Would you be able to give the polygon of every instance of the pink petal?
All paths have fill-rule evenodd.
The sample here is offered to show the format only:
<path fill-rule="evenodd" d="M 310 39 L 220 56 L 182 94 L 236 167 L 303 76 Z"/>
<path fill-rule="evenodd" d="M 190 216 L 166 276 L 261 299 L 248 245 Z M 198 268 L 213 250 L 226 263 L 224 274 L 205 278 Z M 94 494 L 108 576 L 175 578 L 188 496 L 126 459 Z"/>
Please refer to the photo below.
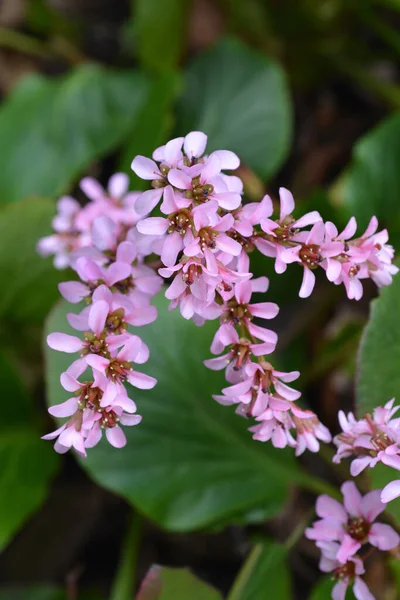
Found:
<path fill-rule="evenodd" d="M 279 312 L 279 308 L 276 303 L 268 302 L 264 302 L 260 303 L 257 303 L 249 305 L 249 311 L 253 316 L 265 319 L 272 319 L 276 317 Z"/>
<path fill-rule="evenodd" d="M 171 140 L 164 146 L 163 161 L 172 166 L 176 166 L 180 159 L 182 159 L 182 145 L 184 141 L 184 137 L 179 137 Z"/>
<path fill-rule="evenodd" d="M 349 558 L 351 558 L 358 551 L 361 546 L 361 543 L 351 537 L 347 534 L 345 534 L 337 554 L 337 560 L 343 564 L 347 562 Z"/>
<path fill-rule="evenodd" d="M 213 152 L 210 156 L 217 156 L 222 170 L 235 170 L 239 168 L 240 164 L 240 159 L 236 154 L 231 151 L 227 150 L 218 150 Z"/>
<path fill-rule="evenodd" d="M 381 550 L 384 551 L 390 550 L 395 548 L 399 545 L 400 541 L 400 537 L 392 527 L 386 524 L 378 523 L 374 523 L 371 528 L 369 534 L 368 538 L 370 543 L 371 544 Z"/>
<path fill-rule="evenodd" d="M 241 283 L 236 284 L 235 289 L 235 295 L 237 300 L 239 304 L 248 304 L 251 298 L 252 292 L 252 281 L 239 282 Z"/>
<path fill-rule="evenodd" d="M 129 186 L 129 178 L 127 174 L 123 173 L 117 173 L 112 175 L 108 183 L 108 191 L 110 196 L 114 199 L 120 199 L 125 195 L 128 190 Z"/>
<path fill-rule="evenodd" d="M 121 262 L 115 262 L 110 265 L 107 270 L 104 278 L 107 285 L 112 286 L 117 282 L 128 278 L 132 273 L 131 267 L 129 264 Z"/>
<path fill-rule="evenodd" d="M 395 480 L 390 483 L 382 490 L 381 495 L 381 501 L 386 504 L 387 503 L 400 496 L 400 480 Z"/>
<path fill-rule="evenodd" d="M 327 264 L 326 272 L 328 280 L 332 282 L 334 282 L 340 275 L 342 269 L 342 265 L 339 261 L 332 258 L 327 258 L 326 262 Z"/>
<path fill-rule="evenodd" d="M 165 297 L 170 300 L 177 298 L 186 290 L 187 285 L 183 280 L 181 275 L 177 273 L 177 275 L 174 279 L 169 287 L 165 293 Z"/>
<path fill-rule="evenodd" d="M 168 180 L 170 184 L 179 189 L 186 190 L 190 190 L 192 187 L 192 180 L 190 176 L 177 169 L 171 169 L 168 173 Z"/>
<path fill-rule="evenodd" d="M 194 157 L 197 158 L 201 157 L 205 150 L 207 142 L 207 135 L 202 132 L 198 131 L 193 131 L 186 135 L 184 142 L 184 151 L 186 155 L 190 159 Z"/>
<path fill-rule="evenodd" d="M 76 281 L 72 281 L 68 282 L 63 282 L 58 285 L 58 288 L 62 296 L 69 302 L 74 303 L 78 303 L 84 298 L 89 295 L 89 291 L 87 286 L 83 283 Z"/>
<path fill-rule="evenodd" d="M 347 514 L 342 504 L 329 496 L 325 495 L 322 495 L 318 497 L 316 504 L 316 512 L 319 517 L 324 518 L 333 517 L 344 523 L 348 522 L 347 521 Z"/>
<path fill-rule="evenodd" d="M 299 297 L 306 298 L 310 296 L 314 288 L 315 282 L 315 275 L 311 270 L 304 266 L 304 271 L 302 284 L 299 293 Z"/>
<path fill-rule="evenodd" d="M 58 436 L 65 430 L 66 426 L 66 424 L 63 424 L 63 425 L 54 431 L 41 437 L 41 439 L 47 440 L 51 440 L 56 438 Z"/>
<path fill-rule="evenodd" d="M 168 229 L 170 225 L 168 219 L 160 217 L 151 217 L 139 221 L 137 224 L 137 228 L 140 233 L 147 235 L 161 235 L 165 233 Z"/>
<path fill-rule="evenodd" d="M 291 215 L 294 209 L 295 205 L 294 199 L 292 193 L 284 187 L 279 188 L 280 204 L 280 221 L 282 221 L 286 216 Z"/>
<path fill-rule="evenodd" d="M 382 513 L 385 509 L 385 505 L 381 500 L 381 490 L 373 490 L 365 495 L 362 499 L 361 504 L 361 513 L 370 523 L 374 521 L 378 515 Z"/>
<path fill-rule="evenodd" d="M 77 411 L 78 407 L 78 400 L 75 396 L 75 398 L 71 398 L 61 404 L 55 405 L 48 408 L 48 412 L 55 417 L 66 417 L 71 416 Z"/>
<path fill-rule="evenodd" d="M 137 255 L 136 247 L 133 243 L 128 241 L 124 241 L 118 245 L 116 256 L 116 261 L 126 263 L 131 266 Z"/>
<path fill-rule="evenodd" d="M 85 177 L 85 178 L 81 180 L 79 186 L 84 193 L 89 199 L 93 201 L 97 201 L 103 199 L 106 195 L 104 190 L 102 186 L 100 185 L 98 181 L 93 178 L 89 177 Z"/>
<path fill-rule="evenodd" d="M 369 466 L 371 462 L 371 457 L 368 456 L 359 458 L 353 460 L 350 467 L 350 472 L 353 477 L 354 477 L 360 474 L 363 470 Z"/>
<path fill-rule="evenodd" d="M 86 362 L 93 368 L 103 373 L 108 366 L 110 361 L 107 359 L 98 355 L 92 354 L 88 354 L 85 358 Z"/>
<path fill-rule="evenodd" d="M 111 445 L 117 448 L 123 448 L 126 444 L 126 437 L 123 431 L 120 427 L 116 426 L 111 428 L 106 428 L 106 435 L 107 439 Z"/>
<path fill-rule="evenodd" d="M 50 347 L 55 350 L 64 352 L 69 353 L 73 353 L 77 352 L 82 349 L 83 344 L 82 340 L 77 337 L 66 334 L 60 333 L 52 333 L 47 336 L 47 342 Z"/>
<path fill-rule="evenodd" d="M 182 249 L 183 245 L 182 236 L 175 230 L 173 233 L 167 236 L 164 243 L 161 255 L 161 261 L 168 267 L 175 266 L 178 254 Z"/>
<path fill-rule="evenodd" d="M 129 382 L 132 385 L 140 389 L 150 389 L 154 388 L 157 383 L 156 379 L 152 377 L 142 373 L 134 371 L 130 371 L 132 372 L 128 372 L 127 378 Z"/>
<path fill-rule="evenodd" d="M 226 210 L 233 210 L 237 209 L 240 205 L 242 201 L 241 195 L 233 192 L 222 192 L 214 195 L 215 200 L 216 199 L 220 207 Z"/>
<path fill-rule="evenodd" d="M 148 214 L 153 210 L 160 200 L 163 194 L 163 188 L 159 188 L 142 192 L 135 202 L 134 208 L 138 215 L 144 215 Z"/>
<path fill-rule="evenodd" d="M 163 202 L 161 206 L 161 211 L 165 214 L 169 214 L 174 212 L 178 210 L 178 208 L 175 199 L 175 193 L 172 187 L 169 185 L 164 188 Z"/>
<path fill-rule="evenodd" d="M 347 511 L 351 516 L 358 517 L 362 517 L 361 505 L 362 497 L 355 484 L 353 481 L 346 481 L 341 487 L 341 491 L 343 495 L 344 501 L 344 505 Z"/>
<path fill-rule="evenodd" d="M 222 233 L 217 236 L 216 241 L 216 245 L 221 251 L 225 252 L 234 256 L 239 256 L 242 250 L 242 245 L 227 235 Z"/>
<path fill-rule="evenodd" d="M 126 426 L 133 426 L 139 424 L 143 418 L 139 415 L 127 415 L 123 414 L 120 418 L 120 423 Z"/>
<path fill-rule="evenodd" d="M 117 237 L 117 227 L 114 221 L 106 216 L 99 216 L 94 219 L 91 233 L 93 242 L 96 247 L 102 251 L 115 248 Z"/>
<path fill-rule="evenodd" d="M 312 225 L 320 221 L 322 221 L 321 215 L 316 211 L 312 211 L 304 215 L 297 220 L 293 223 L 293 227 L 298 228 L 302 228 L 307 226 Z"/>
<path fill-rule="evenodd" d="M 138 155 L 134 158 L 131 164 L 131 168 L 139 178 L 146 180 L 153 180 L 162 178 L 159 169 L 156 163 L 152 160 L 146 157 Z"/>
<path fill-rule="evenodd" d="M 356 577 L 355 582 L 353 586 L 353 591 L 354 595 L 357 600 L 376 600 L 374 596 L 371 593 L 367 585 L 360 577 Z M 339 598 L 335 598 L 334 599 L 332 595 L 333 600 L 342 600 Z"/>
<path fill-rule="evenodd" d="M 332 600 L 345 600 L 346 592 L 348 585 L 348 583 L 344 580 L 340 581 L 338 581 L 333 588 L 331 594 Z"/>
<path fill-rule="evenodd" d="M 108 314 L 110 310 L 108 303 L 103 300 L 94 303 L 91 308 L 89 314 L 88 320 L 90 329 L 94 332 L 97 337 L 99 337 L 103 331 Z"/>
<path fill-rule="evenodd" d="M 357 228 L 357 223 L 355 218 L 354 216 L 350 218 L 350 219 L 344 230 L 341 233 L 337 235 L 338 238 L 342 240 L 346 240 L 351 238 L 355 235 Z"/>

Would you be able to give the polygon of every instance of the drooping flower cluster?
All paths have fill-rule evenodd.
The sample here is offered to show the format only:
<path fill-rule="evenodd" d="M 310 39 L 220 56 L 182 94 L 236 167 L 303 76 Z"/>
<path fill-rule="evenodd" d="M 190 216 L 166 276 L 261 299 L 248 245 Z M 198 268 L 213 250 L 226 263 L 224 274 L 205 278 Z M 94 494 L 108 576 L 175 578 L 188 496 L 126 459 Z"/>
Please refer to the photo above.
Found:
<path fill-rule="evenodd" d="M 351 412 L 346 416 L 341 410 L 339 414 L 339 422 L 343 431 L 333 439 L 337 447 L 337 452 L 333 460 L 338 463 L 344 458 L 353 458 L 350 469 L 351 475 L 356 476 L 366 468 L 372 468 L 380 462 L 388 466 L 400 471 L 400 417 L 393 418 L 400 406 L 393 407 L 395 399 L 391 399 L 384 407 L 375 408 L 373 414 L 367 414 L 358 421 Z M 396 480 L 389 483 L 382 491 L 381 500 L 386 503 L 400 496 L 400 480 Z"/>
<path fill-rule="evenodd" d="M 183 317 L 201 325 L 205 320 L 220 319 L 220 325 L 211 347 L 212 354 L 223 356 L 204 361 L 210 369 L 226 369 L 226 378 L 230 385 L 214 398 L 222 404 L 236 404 L 238 413 L 257 422 L 250 428 L 255 440 L 270 441 L 277 447 L 292 446 L 299 455 L 306 449 L 317 452 L 320 441 L 329 442 L 332 437 L 313 412 L 300 408 L 295 402 L 301 393 L 287 385 L 299 377 L 299 372 L 284 373 L 276 370 L 266 357 L 274 351 L 277 341 L 276 333 L 255 323 L 255 319 L 272 319 L 278 312 L 277 304 L 251 301 L 252 294 L 267 291 L 267 277 L 253 278 L 248 254 L 256 249 L 274 259 L 276 272 L 283 273 L 289 263 L 296 262 L 305 270 L 299 296 L 306 297 L 311 294 L 315 281 L 314 270 L 321 266 L 331 282 L 344 284 L 349 297 L 359 299 L 362 294 L 362 279 L 371 277 L 379 286 L 389 284 L 397 268 L 392 265 L 393 249 L 387 243 L 387 231 L 377 232 L 377 220 L 373 218 L 365 233 L 354 240 L 356 225 L 354 218 L 340 234 L 332 223 L 325 223 L 315 210 L 295 220 L 293 195 L 281 187 L 279 218 L 273 219 L 274 204 L 268 195 L 259 202 L 242 203 L 243 185 L 239 177 L 228 173 L 239 168 L 239 158 L 232 151 L 222 150 L 206 153 L 207 135 L 193 131 L 184 137 L 175 138 L 154 151 L 152 159 L 141 156 L 134 157 L 132 168 L 136 175 L 152 184 L 146 192 L 128 192 L 128 178 L 122 174 L 113 175 L 106 191 L 91 178 L 84 179 L 80 186 L 91 201 L 82 208 L 76 200 L 66 196 L 58 202 L 59 213 L 52 222 L 56 233 L 41 240 L 38 247 L 42 255 L 54 254 L 56 267 L 72 266 L 81 280 L 60 284 L 60 291 L 69 302 L 86 301 L 87 305 L 79 315 L 69 315 L 69 322 L 76 330 L 84 332 L 84 339 L 49 336 L 49 342 L 55 349 L 80 352 L 79 369 L 85 365 L 93 370 L 92 385 L 109 399 L 108 386 L 103 391 L 99 383 L 99 373 L 111 384 L 117 398 L 124 394 L 122 380 L 129 380 L 128 365 L 144 355 L 126 328 L 152 322 L 156 313 L 149 300 L 160 288 L 160 278 L 145 261 L 151 253 L 160 255 L 162 266 L 157 272 L 170 282 L 165 294 L 170 301 L 170 309 L 179 308 Z M 106 402 L 102 395 L 92 408 L 81 400 L 70 421 L 81 432 L 85 446 L 91 445 L 91 420 L 96 409 L 95 430 L 103 425 L 111 441 L 117 435 L 101 416 Z M 57 445 L 68 447 L 66 436 L 72 426 L 67 424 L 61 432 Z M 157 205 L 162 216 L 148 216 Z M 119 374 L 119 388 L 114 382 L 116 368 Z M 123 422 L 124 417 L 119 406 L 117 417 Z M 110 404 L 105 412 L 114 410 Z"/>
<path fill-rule="evenodd" d="M 316 511 L 320 520 L 315 522 L 311 528 L 306 529 L 305 533 L 308 538 L 315 541 L 321 552 L 320 569 L 324 572 L 330 572 L 337 581 L 332 593 L 332 599 L 337 600 L 344 600 L 348 586 L 352 585 L 355 596 L 359 600 L 375 600 L 360 576 L 365 573 L 363 557 L 358 553 L 368 546 L 384 551 L 392 550 L 400 544 L 400 537 L 392 527 L 384 523 L 373 522 L 386 509 L 380 498 L 381 490 L 373 490 L 362 497 L 353 481 L 346 481 L 341 488 L 344 500 L 343 504 L 328 496 L 324 495 L 319 497 L 316 504 Z"/>
<path fill-rule="evenodd" d="M 221 323 L 210 349 L 215 355 L 229 349 L 222 357 L 204 361 L 210 369 L 226 369 L 226 378 L 232 385 L 213 398 L 223 404 L 237 404 L 237 413 L 256 419 L 257 424 L 250 428 L 256 440 L 271 441 L 277 447 L 292 446 L 299 455 L 306 449 L 318 452 L 320 440 L 328 443 L 332 437 L 313 412 L 299 408 L 294 402 L 301 394 L 287 385 L 299 376 L 299 372 L 285 373 L 277 371 L 264 357 L 274 351 L 277 341 L 276 333 L 254 324 L 253 319 L 272 319 L 278 312 L 278 306 L 267 302 L 251 304 L 251 297 L 254 292 L 266 292 L 269 281 L 264 277 L 252 279 L 248 253 L 256 248 L 267 256 L 275 258 L 276 272 L 282 273 L 290 262 L 298 262 L 305 269 L 300 294 L 304 298 L 311 294 L 315 281 L 314 270 L 319 266 L 325 269 L 329 280 L 337 284 L 343 282 L 350 298 L 361 298 L 362 292 L 361 279 L 371 276 L 380 285 L 387 284 L 398 269 L 391 264 L 393 249 L 387 245 L 387 231 L 375 234 L 377 223 L 375 218 L 361 238 L 350 240 L 355 232 L 356 224 L 354 218 L 340 235 L 332 223 L 324 223 L 318 212 L 313 211 L 296 220 L 293 216 L 294 202 L 292 194 L 282 187 L 280 191 L 280 216 L 272 221 L 273 202 L 267 195 L 258 203 L 242 204 L 243 185 L 239 178 L 223 173 L 239 166 L 239 158 L 231 152 L 221 151 L 205 154 L 207 138 L 202 132 L 192 132 L 184 138 L 176 138 L 154 152 L 152 160 L 140 155 L 133 160 L 132 168 L 139 177 L 151 181 L 154 189 L 144 192 L 135 204 L 136 212 L 150 211 L 162 200 L 160 210 L 164 217 L 148 217 L 138 223 L 138 230 L 145 235 L 161 235 L 164 240 L 161 251 L 161 260 L 165 266 L 159 272 L 164 278 L 173 278 L 165 296 L 171 300 L 170 309 L 178 307 L 185 318 L 193 318 L 198 325 L 207 319 L 220 318 Z"/>
<path fill-rule="evenodd" d="M 127 193 L 128 181 L 124 174 L 116 174 L 111 178 L 107 193 L 95 180 L 87 179 L 80 184 L 92 202 L 81 208 L 73 198 L 63 198 L 58 205 L 59 212 L 53 221 L 57 233 L 39 242 L 39 250 L 55 252 L 55 263 L 59 266 L 70 265 L 76 272 L 80 280 L 61 283 L 59 289 L 64 298 L 73 304 L 83 301 L 87 304 L 80 313 L 68 315 L 69 325 L 78 332 L 76 336 L 64 333 L 51 333 L 47 340 L 50 348 L 79 356 L 61 376 L 61 383 L 64 389 L 73 395 L 63 403 L 48 409 L 54 417 L 69 417 L 68 421 L 43 439 L 56 439 L 55 449 L 62 453 L 73 447 L 80 455 L 86 456 L 86 449 L 95 446 L 101 438 L 104 429 L 108 440 L 114 447 L 123 447 L 127 441 L 120 425 L 131 426 L 139 423 L 141 418 L 136 412 L 136 404 L 128 395 L 124 383 L 143 389 L 151 389 L 156 383 L 155 379 L 136 370 L 135 364 L 144 364 L 149 358 L 149 349 L 138 336 L 129 332 L 127 327 L 144 325 L 157 319 L 157 311 L 150 303 L 150 298 L 159 291 L 163 280 L 143 261 L 152 251 L 152 245 L 157 243 L 156 239 L 142 238 L 135 228 L 137 217 L 131 202 L 139 195 Z"/>

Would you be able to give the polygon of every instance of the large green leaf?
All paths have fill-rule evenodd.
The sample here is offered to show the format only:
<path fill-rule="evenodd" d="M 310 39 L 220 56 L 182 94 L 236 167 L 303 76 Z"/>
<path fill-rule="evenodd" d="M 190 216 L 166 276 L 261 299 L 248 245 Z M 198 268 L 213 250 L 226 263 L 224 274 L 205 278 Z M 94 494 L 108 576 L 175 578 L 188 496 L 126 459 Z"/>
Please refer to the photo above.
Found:
<path fill-rule="evenodd" d="M 395 396 L 400 403 L 400 321 L 399 317 L 400 309 L 400 273 L 394 277 L 392 286 L 382 288 L 380 297 L 372 302 L 370 319 L 364 331 L 359 349 L 357 385 L 356 389 L 357 403 L 360 414 L 371 411 L 377 406 L 381 406 Z"/>
<path fill-rule="evenodd" d="M 50 259 L 44 259 L 39 256 L 35 249 L 38 239 L 48 233 L 50 229 L 50 222 L 55 210 L 54 204 L 49 200 L 36 198 L 25 200 L 19 203 L 6 206 L 0 212 L 0 276 L 2 283 L 0 298 L 0 315 L 4 320 L 4 326 L 8 325 L 5 318 L 10 318 L 14 321 L 33 321 L 40 322 L 48 312 L 58 296 L 57 285 L 61 276 L 54 268 Z"/>
<path fill-rule="evenodd" d="M 364 331 L 359 349 L 358 360 L 358 373 L 356 391 L 356 396 L 358 411 L 360 416 L 367 412 L 372 412 L 375 407 L 383 405 L 394 396 L 400 403 L 400 323 L 398 317 L 400 309 L 400 273 L 394 277 L 392 285 L 382 289 L 380 297 L 372 302 L 370 319 Z M 398 478 L 395 471 L 381 464 L 369 471 L 374 488 L 381 488 L 394 479 Z M 388 503 L 388 509 L 400 521 L 400 498 Z"/>
<path fill-rule="evenodd" d="M 2 167 L 2 175 L 0 179 L 0 198 L 3 203 L 16 201 L 29 195 L 55 196 L 64 192 L 71 182 L 83 172 L 92 161 L 110 151 L 127 138 L 134 126 L 142 108 L 147 101 L 151 85 L 149 79 L 143 74 L 136 71 L 114 71 L 92 65 L 82 65 L 64 77 L 51 81 L 41 76 L 31 76 L 21 83 L 0 109 L 0 156 Z"/>
<path fill-rule="evenodd" d="M 274 598 L 281 600 L 291 600 L 292 596 L 291 589 L 291 582 L 290 573 L 287 562 L 287 551 L 283 545 L 271 540 L 266 540 L 256 546 L 251 553 L 239 574 L 229 595 L 229 600 L 263 600 L 267 597 Z"/>
<path fill-rule="evenodd" d="M 384 225 L 389 227 L 389 231 L 398 234 L 400 230 L 400 171 L 398 166 L 400 161 L 400 113 L 396 113 L 367 134 L 356 144 L 352 162 L 339 185 L 338 190 L 349 216 L 355 215 L 360 225 L 365 227 L 372 215 L 376 215 Z"/>
<path fill-rule="evenodd" d="M 245 163 L 264 179 L 274 174 L 286 158 L 291 138 L 292 118 L 290 99 L 284 72 L 274 60 L 247 47 L 237 40 L 229 39 L 221 42 L 197 58 L 189 68 L 186 77 L 186 86 L 178 107 L 178 134 L 184 135 L 191 130 L 203 130 L 209 137 L 208 150 L 228 149 L 236 152 Z"/>
<path fill-rule="evenodd" d="M 184 49 L 188 31 L 187 22 L 190 7 L 190 3 L 185 0 L 131 0 L 133 6 L 134 28 L 137 36 L 138 52 L 139 58 L 144 66 L 158 71 L 177 66 Z"/>
<path fill-rule="evenodd" d="M 190 530 L 225 521 L 230 518 L 245 515 L 255 508 L 263 507 L 263 517 L 272 516 L 280 511 L 285 501 L 289 484 L 302 479 L 301 471 L 295 464 L 292 453 L 274 449 L 270 445 L 253 441 L 246 429 L 250 424 L 235 414 L 233 409 L 220 406 L 211 397 L 211 393 L 218 393 L 224 384 L 222 374 L 206 370 L 201 361 L 210 356 L 209 347 L 217 323 L 209 323 L 200 328 L 184 320 L 177 311 L 169 313 L 165 299 L 159 296 L 157 303 L 159 310 L 158 321 L 139 330 L 152 351 L 146 371 L 157 377 L 158 385 L 151 391 L 131 390 L 144 419 L 138 427 L 126 428 L 128 443 L 124 449 L 116 450 L 104 442 L 90 452 L 82 464 L 96 482 L 122 495 L 142 512 L 164 527 L 178 531 Z M 70 357 L 47 349 L 47 372 L 48 400 L 52 405 L 67 398 L 59 383 L 59 375 L 71 361 Z M 70 331 L 65 321 L 66 305 L 61 303 L 52 313 L 47 323 L 47 331 Z"/>
<path fill-rule="evenodd" d="M 198 578 L 187 569 L 182 569 L 161 567 L 156 565 L 151 568 L 141 586 L 135 600 L 175 600 L 179 599 L 202 600 L 222 600 L 222 596 L 213 588 Z"/>

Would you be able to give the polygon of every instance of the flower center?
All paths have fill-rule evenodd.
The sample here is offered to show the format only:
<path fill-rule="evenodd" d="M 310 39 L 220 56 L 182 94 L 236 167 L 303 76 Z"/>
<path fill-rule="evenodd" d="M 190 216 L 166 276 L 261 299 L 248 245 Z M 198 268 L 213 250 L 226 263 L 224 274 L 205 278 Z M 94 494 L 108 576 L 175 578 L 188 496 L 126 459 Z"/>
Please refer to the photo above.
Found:
<path fill-rule="evenodd" d="M 355 517 L 353 518 L 349 518 L 346 528 L 350 536 L 357 541 L 361 542 L 367 538 L 370 529 L 370 525 L 364 518 L 360 517 Z"/>
<path fill-rule="evenodd" d="M 168 233 L 170 234 L 176 231 L 182 236 L 185 235 L 188 228 L 192 228 L 192 220 L 190 215 L 190 211 L 183 209 L 178 212 L 170 214 L 168 218 L 170 225 L 168 229 Z"/>
<path fill-rule="evenodd" d="M 304 245 L 299 253 L 299 257 L 303 264 L 310 269 L 316 269 L 321 261 L 322 261 L 322 257 L 319 253 L 319 246 L 314 244 Z"/>

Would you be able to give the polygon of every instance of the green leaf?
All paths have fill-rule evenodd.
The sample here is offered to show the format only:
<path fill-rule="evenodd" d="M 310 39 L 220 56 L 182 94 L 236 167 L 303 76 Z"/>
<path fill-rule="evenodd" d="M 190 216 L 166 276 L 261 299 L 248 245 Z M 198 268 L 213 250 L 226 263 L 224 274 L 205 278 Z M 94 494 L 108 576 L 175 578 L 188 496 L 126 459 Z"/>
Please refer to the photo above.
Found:
<path fill-rule="evenodd" d="M 29 195 L 55 196 L 64 192 L 70 185 L 93 161 L 111 151 L 127 138 L 148 98 L 151 82 L 145 75 L 135 71 L 114 71 L 92 65 L 82 65 L 63 78 L 52 80 L 36 75 L 25 79 L 16 89 L 0 109 L 0 157 L 2 165 L 2 175 L 0 179 L 0 197 L 3 203 L 17 201 Z"/>
<path fill-rule="evenodd" d="M 0 600 L 68 600 L 70 596 L 63 590 L 53 586 L 49 586 L 37 586 L 25 588 L 26 587 L 9 587 L 0 589 Z M 95 592 L 89 592 L 79 593 L 78 600 L 100 600 L 104 598 Z"/>
<path fill-rule="evenodd" d="M 377 406 L 381 406 L 395 396 L 400 402 L 400 321 L 398 317 L 400 310 L 400 273 L 393 278 L 392 285 L 382 288 L 380 297 L 372 302 L 370 319 L 363 333 L 358 356 L 358 372 L 356 392 L 357 405 L 360 415 L 371 411 Z"/>
<path fill-rule="evenodd" d="M 23 588 L 9 588 L 2 590 L 0 588 L 0 600 L 66 600 L 66 594 L 61 590 L 52 586 L 37 586 L 39 587 Z"/>
<path fill-rule="evenodd" d="M 368 133 L 356 144 L 351 165 L 339 183 L 339 191 L 349 216 L 354 215 L 359 223 L 360 227 L 365 227 L 369 221 L 372 215 L 376 215 L 383 225 L 389 227 L 389 232 L 398 233 L 400 229 L 400 207 L 398 199 L 400 195 L 400 172 L 398 167 L 400 159 L 400 113 L 396 113 Z"/>
<path fill-rule="evenodd" d="M 131 0 L 133 5 L 134 26 L 137 37 L 139 59 L 145 67 L 159 71 L 177 66 L 185 48 L 188 28 L 187 26 L 190 4 L 187 0 Z"/>
<path fill-rule="evenodd" d="M 135 600 L 175 600 L 179 599 L 202 600 L 222 600 L 222 596 L 213 588 L 198 578 L 187 569 L 167 568 L 154 565 L 148 573 L 140 588 Z"/>
<path fill-rule="evenodd" d="M 184 135 L 191 130 L 203 130 L 209 137 L 208 150 L 228 149 L 237 153 L 243 162 L 263 178 L 269 178 L 279 169 L 286 157 L 290 146 L 292 127 L 292 111 L 289 93 L 284 72 L 274 60 L 254 50 L 250 49 L 235 39 L 228 39 L 221 42 L 195 59 L 186 74 L 186 85 L 178 107 L 178 134 Z"/>
<path fill-rule="evenodd" d="M 283 545 L 272 540 L 268 540 L 256 545 L 247 559 L 234 584 L 228 596 L 228 600 L 264 600 L 266 596 L 282 600 L 291 600 L 292 596 L 291 589 L 291 578 L 287 563 L 287 551 Z"/>
<path fill-rule="evenodd" d="M 6 206 L 0 212 L 0 277 L 3 283 L 0 298 L 0 314 L 4 319 L 4 325 L 7 325 L 6 318 L 10 318 L 14 321 L 32 321 L 41 322 L 59 296 L 56 284 L 61 280 L 61 273 L 55 270 L 50 259 L 44 259 L 38 255 L 35 248 L 39 238 L 49 233 L 50 229 L 50 222 L 55 210 L 54 204 L 49 200 L 36 198 L 26 200 L 16 204 Z"/>
<path fill-rule="evenodd" d="M 394 277 L 392 285 L 382 289 L 380 297 L 372 302 L 370 319 L 363 333 L 358 355 L 358 373 L 356 391 L 356 398 L 359 416 L 372 411 L 375 407 L 383 405 L 393 397 L 400 401 L 400 323 L 398 317 L 400 309 L 400 273 Z M 382 488 L 396 477 L 396 472 L 389 468 L 382 465 L 378 465 L 368 472 L 372 481 L 373 487 Z M 400 521 L 400 498 L 388 503 L 387 509 Z"/>
<path fill-rule="evenodd" d="M 123 450 L 116 450 L 104 442 L 89 452 L 82 465 L 97 483 L 123 496 L 148 517 L 169 530 L 186 531 L 216 524 L 234 516 L 245 515 L 255 508 L 264 507 L 264 518 L 279 513 L 286 498 L 289 485 L 296 481 L 303 481 L 303 476 L 290 451 L 275 450 L 271 445 L 253 441 L 247 429 L 250 423 L 236 415 L 232 409 L 221 406 L 211 398 L 211 393 L 218 393 L 225 384 L 221 373 L 208 371 L 201 362 L 210 355 L 209 348 L 217 323 L 208 323 L 200 328 L 182 318 L 178 311 L 168 312 L 166 300 L 160 296 L 156 303 L 159 309 L 159 317 L 157 321 L 137 331 L 149 346 L 151 354 L 145 370 L 158 378 L 158 384 L 153 390 L 144 392 L 134 389 L 131 394 L 137 403 L 144 420 L 139 426 L 125 429 L 129 443 Z M 59 383 L 59 375 L 72 362 L 70 357 L 47 349 L 47 374 L 48 400 L 51 405 L 67 399 Z M 46 326 L 47 332 L 58 331 L 71 332 L 65 320 L 65 314 L 69 307 L 62 303 L 51 313 Z"/>
<path fill-rule="evenodd" d="M 318 582 L 314 587 L 308 600 L 326 600 L 331 597 L 331 591 L 333 587 L 334 583 L 330 576 L 321 578 Z"/>
<path fill-rule="evenodd" d="M 335 583 L 331 576 L 328 575 L 319 580 L 313 589 L 309 598 L 309 600 L 327 600 L 331 598 L 331 592 L 333 587 Z M 346 600 L 355 600 L 355 597 L 352 591 L 352 587 L 348 587 L 346 594 Z"/>
<path fill-rule="evenodd" d="M 4 547 L 27 519 L 32 514 L 39 508 L 46 496 L 48 486 L 57 469 L 59 458 L 51 447 L 42 440 L 39 433 L 27 424 L 18 427 L 8 428 L 7 423 L 3 424 L 0 429 L 0 462 L 2 466 L 0 473 L 0 549 Z"/>

